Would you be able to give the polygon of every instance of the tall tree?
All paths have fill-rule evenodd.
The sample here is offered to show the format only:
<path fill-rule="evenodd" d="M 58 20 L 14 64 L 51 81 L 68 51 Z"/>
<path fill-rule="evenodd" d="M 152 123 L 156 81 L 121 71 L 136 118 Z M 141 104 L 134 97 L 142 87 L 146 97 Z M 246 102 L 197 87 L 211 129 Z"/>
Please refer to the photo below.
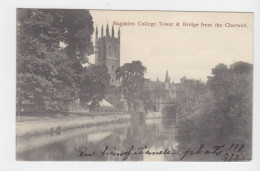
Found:
<path fill-rule="evenodd" d="M 253 70 L 253 65 L 245 62 L 237 62 L 229 66 L 223 64 L 219 64 L 214 68 L 212 70 L 212 74 L 205 85 L 195 80 L 192 81 L 184 80 L 180 88 L 180 94 L 177 94 L 176 100 L 183 103 L 178 103 L 180 108 L 197 114 L 190 117 L 184 117 L 178 121 L 179 132 L 178 139 L 187 143 L 180 143 L 180 149 L 185 149 L 188 147 L 184 144 L 191 144 L 210 144 L 235 142 L 239 144 L 244 144 L 247 149 L 243 151 L 243 156 L 247 156 L 251 157 L 251 149 L 252 120 Z"/>
<path fill-rule="evenodd" d="M 205 95 L 207 95 L 208 91 L 206 87 L 206 84 L 202 82 L 199 80 L 189 79 L 185 79 L 187 78 L 183 77 L 179 87 L 178 88 L 176 94 L 176 101 L 178 106 L 179 114 L 185 116 L 185 115 L 188 116 L 195 115 L 201 112 L 204 101 Z"/>
<path fill-rule="evenodd" d="M 207 83 L 207 85 L 213 94 L 214 104 L 214 111 L 218 114 L 214 116 L 216 121 L 221 124 L 222 129 L 224 134 L 231 134 L 237 132 L 251 132 L 252 117 L 252 113 L 253 79 L 253 65 L 245 62 L 236 62 L 228 68 L 221 64 L 217 65 L 212 71 L 213 76 Z"/>
<path fill-rule="evenodd" d="M 18 108 L 23 101 L 29 101 L 40 107 L 44 110 L 60 110 L 64 103 L 68 103 L 78 98 L 80 76 L 83 70 L 82 63 L 86 62 L 85 55 L 89 55 L 93 53 L 93 44 L 91 40 L 91 36 L 93 32 L 93 23 L 92 18 L 88 10 L 74 10 L 52 9 L 18 9 L 17 12 L 17 96 Z"/>
<path fill-rule="evenodd" d="M 126 63 L 121 67 L 116 70 L 116 73 L 117 79 L 120 79 L 124 97 L 127 99 L 128 106 L 128 110 L 131 111 L 136 111 L 138 103 L 143 102 L 146 100 L 148 94 L 146 92 L 145 82 L 144 75 L 146 72 L 146 67 L 142 65 L 142 61 L 132 61 L 132 63 Z"/>
<path fill-rule="evenodd" d="M 85 106 L 90 102 L 91 102 L 91 108 L 94 108 L 99 107 L 99 102 L 106 97 L 105 96 L 105 95 L 108 90 L 110 77 L 108 73 L 108 70 L 105 65 L 91 65 L 86 68 L 84 68 L 80 84 L 80 88 L 79 97 L 82 105 Z"/>

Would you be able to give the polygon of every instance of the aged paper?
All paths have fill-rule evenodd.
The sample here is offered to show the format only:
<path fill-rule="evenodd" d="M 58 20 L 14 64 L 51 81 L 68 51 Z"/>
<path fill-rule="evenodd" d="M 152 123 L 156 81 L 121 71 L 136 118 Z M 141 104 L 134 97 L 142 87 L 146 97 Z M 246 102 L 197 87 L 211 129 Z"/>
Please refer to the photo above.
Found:
<path fill-rule="evenodd" d="M 92 10 L 72 9 L 31 9 L 19 8 L 17 12 L 17 40 L 16 143 L 16 160 L 29 161 L 250 161 L 252 157 L 252 114 L 253 92 L 253 44 L 254 32 L 253 13 L 217 12 L 135 11 Z"/>

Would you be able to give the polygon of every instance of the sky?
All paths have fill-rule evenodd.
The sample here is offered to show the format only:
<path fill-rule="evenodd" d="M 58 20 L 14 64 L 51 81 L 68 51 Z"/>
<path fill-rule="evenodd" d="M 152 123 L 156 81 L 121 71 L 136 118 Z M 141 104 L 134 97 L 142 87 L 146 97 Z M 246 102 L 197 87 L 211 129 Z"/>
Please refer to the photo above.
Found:
<path fill-rule="evenodd" d="M 100 32 L 101 26 L 109 24 L 110 34 L 112 25 L 115 22 L 120 23 L 127 22 L 136 24 L 122 26 L 114 25 L 116 38 L 118 29 L 120 26 L 121 36 L 121 62 L 121 66 L 125 63 L 129 63 L 134 60 L 140 60 L 147 69 L 146 78 L 153 80 L 157 79 L 164 81 L 166 70 L 168 70 L 171 81 L 180 82 L 180 78 L 186 75 L 186 78 L 199 79 L 206 82 L 207 76 L 211 76 L 211 69 L 221 62 L 228 65 L 238 61 L 253 63 L 253 13 L 231 13 L 209 12 L 197 12 L 143 11 L 118 11 L 90 10 L 94 23 L 94 27 L 98 27 L 100 37 Z M 89 56 L 90 62 L 94 63 L 94 55 Z M 239 24 L 246 27 L 231 27 L 235 24 Z M 222 27 L 216 27 L 215 23 L 222 24 Z M 167 23 L 171 26 L 162 25 L 162 23 Z M 95 43 L 95 32 L 92 37 Z M 177 22 L 181 25 L 176 26 Z"/>

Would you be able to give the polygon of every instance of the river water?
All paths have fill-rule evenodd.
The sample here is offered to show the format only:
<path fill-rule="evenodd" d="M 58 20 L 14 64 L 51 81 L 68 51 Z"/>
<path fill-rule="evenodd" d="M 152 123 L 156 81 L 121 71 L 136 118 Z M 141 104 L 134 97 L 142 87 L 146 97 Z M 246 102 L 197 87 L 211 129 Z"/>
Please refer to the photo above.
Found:
<path fill-rule="evenodd" d="M 17 150 L 17 160 L 42 161 L 120 161 L 124 160 L 129 161 L 167 161 L 178 160 L 178 155 L 173 153 L 178 150 L 179 143 L 176 139 L 177 133 L 177 128 L 175 120 L 171 118 L 153 118 L 151 119 L 147 119 L 140 121 L 132 121 L 134 120 L 123 122 L 97 126 L 89 128 L 80 128 L 63 131 L 54 134 L 20 138 L 17 140 L 20 146 Z"/>

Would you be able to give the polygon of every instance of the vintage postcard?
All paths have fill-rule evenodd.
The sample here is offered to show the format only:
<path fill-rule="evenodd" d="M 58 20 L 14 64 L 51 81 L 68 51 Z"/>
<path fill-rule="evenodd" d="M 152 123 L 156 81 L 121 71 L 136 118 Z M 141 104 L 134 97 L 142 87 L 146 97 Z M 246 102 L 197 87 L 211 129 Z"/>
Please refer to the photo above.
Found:
<path fill-rule="evenodd" d="M 130 11 L 108 10 L 66 9 L 34 9 L 18 8 L 16 27 L 17 32 L 16 119 L 16 161 L 229 161 L 250 161 L 252 156 L 253 58 L 253 44 L 254 32 L 253 13 L 225 12 L 185 12 L 163 11 Z"/>

